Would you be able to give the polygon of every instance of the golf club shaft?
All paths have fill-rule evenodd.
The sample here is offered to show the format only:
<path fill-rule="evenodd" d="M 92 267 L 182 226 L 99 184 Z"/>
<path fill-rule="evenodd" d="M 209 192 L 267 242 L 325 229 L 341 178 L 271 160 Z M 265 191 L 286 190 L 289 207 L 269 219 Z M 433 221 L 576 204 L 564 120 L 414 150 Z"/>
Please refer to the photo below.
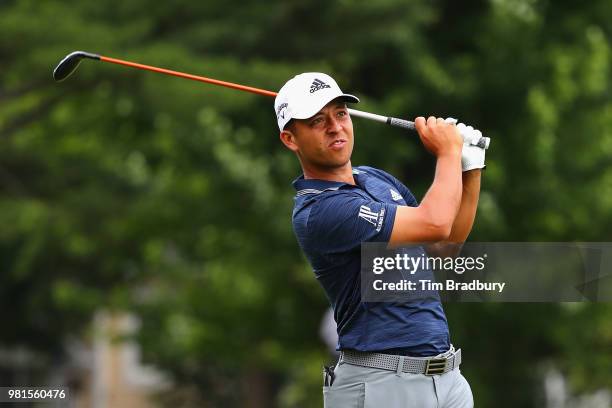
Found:
<path fill-rule="evenodd" d="M 258 88 L 246 86 L 230 82 L 218 80 L 201 76 L 184 73 L 167 69 L 127 61 L 103 56 L 98 57 L 102 61 L 150 71 L 178 77 L 202 82 L 226 87 L 271 97 L 276 97 L 277 93 L 270 91 Z M 349 113 L 354 116 L 359 117 L 408 129 L 415 130 L 414 122 L 365 112 L 353 109 L 349 109 Z"/>
<path fill-rule="evenodd" d="M 100 56 L 100 60 L 102 61 L 155 72 L 187 79 L 198 81 L 221 86 L 271 97 L 275 97 L 277 93 L 261 89 L 238 84 L 190 74 L 180 72 L 132 62 L 108 57 Z"/>
<path fill-rule="evenodd" d="M 214 79 L 167 69 L 152 66 L 81 51 L 75 51 L 68 55 L 58 64 L 53 73 L 53 75 L 56 81 L 61 81 L 68 77 L 78 66 L 80 62 L 83 58 L 91 59 L 159 73 L 202 82 L 271 97 L 275 97 L 278 93 L 262 89 Z M 359 117 L 387 124 L 396 127 L 415 130 L 415 126 L 414 122 L 397 118 L 379 115 L 353 109 L 349 109 L 349 114 Z M 487 150 L 489 143 L 489 138 L 481 137 L 477 145 Z"/>

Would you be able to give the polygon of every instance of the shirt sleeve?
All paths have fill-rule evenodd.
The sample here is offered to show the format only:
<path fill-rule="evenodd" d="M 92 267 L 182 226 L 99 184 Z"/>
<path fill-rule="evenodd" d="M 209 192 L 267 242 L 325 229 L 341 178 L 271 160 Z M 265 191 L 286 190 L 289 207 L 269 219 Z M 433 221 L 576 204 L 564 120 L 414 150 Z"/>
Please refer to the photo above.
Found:
<path fill-rule="evenodd" d="M 417 200 L 411 192 L 402 182 L 392 175 L 382 170 L 369 167 L 365 166 L 361 166 L 368 171 L 372 171 L 384 178 L 394 186 L 400 194 L 406 203 L 406 205 L 412 207 L 416 207 L 419 205 Z"/>
<path fill-rule="evenodd" d="M 418 207 L 418 202 L 414 196 L 411 192 L 402 182 L 392 175 L 388 173 L 383 172 L 386 176 L 393 184 L 396 188 L 407 204 L 407 206 L 414 207 Z"/>
<path fill-rule="evenodd" d="M 395 204 L 383 203 L 367 199 L 357 194 L 347 192 L 343 192 L 320 198 L 312 209 L 308 222 L 308 230 L 312 245 L 322 253 L 328 254 L 345 252 L 356 249 L 364 242 L 388 242 L 392 232 L 395 215 L 397 208 Z"/>
<path fill-rule="evenodd" d="M 402 196 L 406 202 L 408 206 L 412 207 L 416 207 L 418 206 L 418 202 L 414 196 L 408 188 L 401 182 L 394 177 L 393 176 L 393 180 L 395 185 L 398 189 L 398 191 Z"/>

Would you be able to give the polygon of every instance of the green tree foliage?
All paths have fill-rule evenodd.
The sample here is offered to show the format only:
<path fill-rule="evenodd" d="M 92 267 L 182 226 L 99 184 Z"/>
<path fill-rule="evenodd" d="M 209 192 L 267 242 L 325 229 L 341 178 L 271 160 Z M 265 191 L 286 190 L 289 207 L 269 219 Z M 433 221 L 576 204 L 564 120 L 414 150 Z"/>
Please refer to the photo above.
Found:
<path fill-rule="evenodd" d="M 289 182 L 300 173 L 296 160 L 279 144 L 271 99 L 136 70 L 88 61 L 62 85 L 52 82 L 51 69 L 64 54 L 78 49 L 275 90 L 295 73 L 312 70 L 331 72 L 344 89 L 362 97 L 361 109 L 410 118 L 419 115 L 455 116 L 493 137 L 473 240 L 522 241 L 606 241 L 612 228 L 612 104 L 610 98 L 610 40 L 612 3 L 602 0 L 588 2 L 523 0 L 451 1 L 352 0 L 300 2 L 194 2 L 13 0 L 0 4 L 0 314 L 8 328 L 0 336 L 0 347 L 24 346 L 48 356 L 61 351 L 66 336 L 83 333 L 96 308 L 129 310 L 141 316 L 142 327 L 138 338 L 146 358 L 169 372 L 183 388 L 196 387 L 200 399 L 213 405 L 260 406 L 319 406 L 320 364 L 327 358 L 316 333 L 327 303 L 296 244 L 290 225 L 293 192 Z M 612 311 L 608 305 L 448 304 L 452 338 L 466 353 L 464 372 L 471 382 L 478 406 L 535 406 L 541 365 L 549 363 L 562 367 L 577 392 L 609 385 L 612 368 L 610 320 Z M 433 162 L 413 135 L 355 119 L 356 147 L 353 163 L 379 166 L 397 175 L 420 196 L 432 180 Z"/>

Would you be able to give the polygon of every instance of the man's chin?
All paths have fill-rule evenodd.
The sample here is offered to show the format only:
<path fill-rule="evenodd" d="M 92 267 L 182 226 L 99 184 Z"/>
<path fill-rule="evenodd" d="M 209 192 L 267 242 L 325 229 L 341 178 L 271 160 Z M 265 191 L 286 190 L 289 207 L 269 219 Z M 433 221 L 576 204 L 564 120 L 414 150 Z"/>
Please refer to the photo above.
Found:
<path fill-rule="evenodd" d="M 347 167 L 351 167 L 350 157 L 349 159 L 343 160 L 338 160 L 330 161 L 325 163 L 321 163 L 322 167 L 324 167 L 331 170 L 336 170 L 341 169 Z"/>

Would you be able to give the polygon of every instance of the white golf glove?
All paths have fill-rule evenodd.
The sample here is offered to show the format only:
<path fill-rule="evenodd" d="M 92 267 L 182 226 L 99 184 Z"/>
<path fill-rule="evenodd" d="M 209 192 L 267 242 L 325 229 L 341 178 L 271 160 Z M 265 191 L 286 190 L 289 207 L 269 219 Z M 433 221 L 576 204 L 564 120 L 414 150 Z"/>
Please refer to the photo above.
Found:
<path fill-rule="evenodd" d="M 478 142 L 482 139 L 482 134 L 479 130 L 475 129 L 471 126 L 467 126 L 462 123 L 457 124 L 457 128 L 462 137 L 464 142 L 462 150 L 462 170 L 463 172 L 475 169 L 482 169 L 486 167 L 485 162 L 485 148 L 478 146 Z M 458 120 L 451 118 L 447 118 L 446 123 L 456 123 Z M 490 142 L 487 140 L 487 147 Z"/>

